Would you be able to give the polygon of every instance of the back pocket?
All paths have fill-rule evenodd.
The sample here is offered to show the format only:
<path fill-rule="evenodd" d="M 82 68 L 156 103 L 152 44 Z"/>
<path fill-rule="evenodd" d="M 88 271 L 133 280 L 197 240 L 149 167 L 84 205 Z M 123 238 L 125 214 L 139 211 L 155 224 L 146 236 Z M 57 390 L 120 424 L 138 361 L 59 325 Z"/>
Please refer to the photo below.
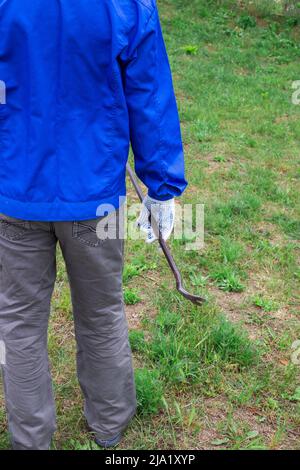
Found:
<path fill-rule="evenodd" d="M 118 220 L 119 210 L 112 212 L 109 215 L 90 220 L 84 221 L 73 222 L 73 238 L 84 244 L 94 247 L 100 246 L 104 244 L 106 240 L 113 238 L 118 238 Z M 100 228 L 98 224 L 102 224 Z"/>
<path fill-rule="evenodd" d="M 11 241 L 18 240 L 22 239 L 25 235 L 28 229 L 30 229 L 30 222 L 4 215 L 5 214 L 0 214 L 0 236 Z"/>

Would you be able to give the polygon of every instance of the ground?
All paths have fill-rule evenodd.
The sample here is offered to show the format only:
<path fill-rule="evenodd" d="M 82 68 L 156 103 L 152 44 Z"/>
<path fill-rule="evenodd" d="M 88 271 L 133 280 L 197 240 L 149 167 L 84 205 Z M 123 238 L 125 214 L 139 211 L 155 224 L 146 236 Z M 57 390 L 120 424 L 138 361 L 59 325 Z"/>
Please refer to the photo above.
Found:
<path fill-rule="evenodd" d="M 201 308 L 194 307 L 177 294 L 167 264 L 155 246 L 147 246 L 141 241 L 127 241 L 124 291 L 135 365 L 139 407 L 137 415 L 129 427 L 119 449 L 300 449 L 300 367 L 295 342 L 300 339 L 300 247 L 300 203 L 299 199 L 300 183 L 300 107 L 292 103 L 292 82 L 299 79 L 299 24 L 291 19 L 256 17 L 255 13 L 216 6 L 223 2 L 163 0 L 158 2 L 178 100 L 186 158 L 187 178 L 190 184 L 180 203 L 200 203 L 205 205 L 205 247 L 195 252 L 185 250 L 186 243 L 173 240 L 170 245 L 189 289 L 207 297 L 207 303 Z M 82 400 L 75 372 L 75 349 L 70 298 L 64 266 L 59 252 L 59 268 L 51 315 L 49 345 L 57 406 L 58 428 L 53 444 L 54 449 L 94 449 L 82 413 Z M 9 447 L 3 406 L 0 410 L 0 449 Z M 137 200 L 129 185 L 129 201 Z"/>

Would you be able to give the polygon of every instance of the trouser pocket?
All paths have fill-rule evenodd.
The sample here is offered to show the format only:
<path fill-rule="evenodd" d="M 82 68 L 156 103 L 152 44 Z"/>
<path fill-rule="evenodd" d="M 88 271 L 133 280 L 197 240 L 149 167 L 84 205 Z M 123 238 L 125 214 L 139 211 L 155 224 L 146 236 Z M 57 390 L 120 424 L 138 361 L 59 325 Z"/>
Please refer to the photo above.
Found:
<path fill-rule="evenodd" d="M 111 212 L 108 216 L 97 218 L 90 220 L 73 222 L 72 235 L 73 238 L 84 244 L 94 247 L 102 246 L 107 240 L 112 239 L 116 239 L 120 238 L 119 227 L 120 227 L 119 218 L 119 210 Z"/>
<path fill-rule="evenodd" d="M 6 214 L 0 214 L 0 236 L 7 239 L 13 241 L 22 239 L 25 235 L 27 230 L 30 229 L 30 222 L 5 215 Z"/>

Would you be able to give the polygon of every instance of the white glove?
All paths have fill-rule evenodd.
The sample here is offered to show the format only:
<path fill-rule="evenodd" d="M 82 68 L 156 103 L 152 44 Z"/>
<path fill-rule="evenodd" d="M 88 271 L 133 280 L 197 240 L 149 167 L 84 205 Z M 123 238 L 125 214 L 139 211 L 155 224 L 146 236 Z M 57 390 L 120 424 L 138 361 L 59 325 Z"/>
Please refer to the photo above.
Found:
<path fill-rule="evenodd" d="M 139 217 L 137 221 L 137 225 L 141 230 L 147 234 L 146 242 L 150 243 L 154 242 L 158 238 L 155 234 L 149 220 L 150 212 L 152 220 L 155 219 L 162 235 L 163 240 L 167 240 L 170 236 L 174 228 L 175 214 L 175 203 L 174 198 L 166 201 L 161 201 L 154 199 L 149 196 L 146 196 L 143 201 L 141 212 Z"/>

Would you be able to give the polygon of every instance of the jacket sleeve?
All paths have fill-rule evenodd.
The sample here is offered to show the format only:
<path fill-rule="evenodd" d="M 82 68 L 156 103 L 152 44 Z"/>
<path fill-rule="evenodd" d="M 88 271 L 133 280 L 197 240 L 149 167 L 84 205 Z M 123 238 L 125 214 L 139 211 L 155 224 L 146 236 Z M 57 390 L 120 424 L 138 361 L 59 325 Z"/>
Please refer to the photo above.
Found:
<path fill-rule="evenodd" d="M 129 36 L 128 45 L 122 52 L 120 57 L 123 77 L 124 91 L 128 109 L 130 126 L 130 137 L 135 160 L 135 170 L 138 176 L 147 187 L 149 196 L 162 201 L 181 195 L 187 185 L 184 175 L 184 158 L 178 111 L 173 86 L 171 72 L 160 24 L 157 8 L 155 5 L 152 12 L 146 22 L 141 10 L 137 9 L 135 25 Z"/>

